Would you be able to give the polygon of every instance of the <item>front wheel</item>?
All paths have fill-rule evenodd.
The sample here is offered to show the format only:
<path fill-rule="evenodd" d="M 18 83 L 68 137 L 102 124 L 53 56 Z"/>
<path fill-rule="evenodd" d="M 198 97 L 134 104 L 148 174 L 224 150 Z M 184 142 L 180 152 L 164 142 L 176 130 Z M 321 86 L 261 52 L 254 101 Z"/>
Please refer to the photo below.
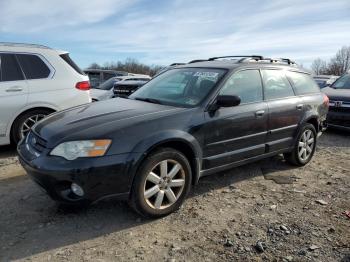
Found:
<path fill-rule="evenodd" d="M 139 213 L 144 216 L 151 217 L 159 217 L 167 215 L 178 209 L 181 205 L 189 192 L 191 184 L 191 170 L 190 165 L 186 157 L 178 151 L 170 148 L 166 148 L 157 151 L 145 159 L 136 175 L 132 190 L 130 202 L 131 206 Z"/>
<path fill-rule="evenodd" d="M 316 146 L 317 134 L 315 128 L 312 124 L 304 124 L 298 134 L 296 142 L 293 151 L 289 153 L 284 154 L 285 159 L 290 163 L 294 165 L 301 166 L 303 166 L 307 164 L 312 158 L 315 152 Z"/>

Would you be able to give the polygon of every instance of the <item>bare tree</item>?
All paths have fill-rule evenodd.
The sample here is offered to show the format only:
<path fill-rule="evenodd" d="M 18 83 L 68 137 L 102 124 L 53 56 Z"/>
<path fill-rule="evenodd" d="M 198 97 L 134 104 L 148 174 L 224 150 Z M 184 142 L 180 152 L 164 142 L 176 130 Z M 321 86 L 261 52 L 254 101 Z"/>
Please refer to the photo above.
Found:
<path fill-rule="evenodd" d="M 312 62 L 311 68 L 313 72 L 317 75 L 323 74 L 326 73 L 327 69 L 327 65 L 325 61 L 319 58 L 318 58 Z"/>
<path fill-rule="evenodd" d="M 115 62 L 107 62 L 102 65 L 104 66 L 101 66 L 96 63 L 91 64 L 88 68 L 102 69 L 106 69 L 119 71 L 123 71 L 131 73 L 142 74 L 147 74 L 152 76 L 156 74 L 162 67 L 163 66 L 155 65 L 148 65 L 138 62 L 136 59 L 128 58 L 123 62 L 119 61 Z"/>
<path fill-rule="evenodd" d="M 343 46 L 337 53 L 335 57 L 335 60 L 339 68 L 340 73 L 342 74 L 346 72 L 350 69 L 350 46 Z"/>

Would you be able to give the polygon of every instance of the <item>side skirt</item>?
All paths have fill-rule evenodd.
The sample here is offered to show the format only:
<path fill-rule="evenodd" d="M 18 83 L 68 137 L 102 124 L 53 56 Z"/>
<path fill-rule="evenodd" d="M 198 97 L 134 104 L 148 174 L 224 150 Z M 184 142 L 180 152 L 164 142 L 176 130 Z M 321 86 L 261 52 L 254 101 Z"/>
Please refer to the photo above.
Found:
<path fill-rule="evenodd" d="M 216 167 L 210 169 L 202 170 L 200 172 L 200 176 L 198 177 L 201 177 L 209 175 L 235 167 L 247 164 L 253 162 L 255 162 L 259 160 L 283 153 L 289 152 L 294 148 L 286 148 L 284 149 L 279 150 L 272 152 L 266 153 L 262 155 L 257 156 L 242 160 Z"/>

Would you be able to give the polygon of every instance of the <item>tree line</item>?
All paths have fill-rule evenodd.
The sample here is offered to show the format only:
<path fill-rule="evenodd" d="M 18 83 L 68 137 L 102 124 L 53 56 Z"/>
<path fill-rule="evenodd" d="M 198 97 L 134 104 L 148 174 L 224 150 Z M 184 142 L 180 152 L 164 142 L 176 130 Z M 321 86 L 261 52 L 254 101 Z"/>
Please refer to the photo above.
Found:
<path fill-rule="evenodd" d="M 316 75 L 335 75 L 339 76 L 345 73 L 350 70 L 350 46 L 343 46 L 340 50 L 339 49 L 334 57 L 333 57 L 328 61 L 323 60 L 319 58 L 315 59 L 311 64 L 311 68 Z"/>
<path fill-rule="evenodd" d="M 119 71 L 123 71 L 131 73 L 140 74 L 144 74 L 152 76 L 156 74 L 163 66 L 157 65 L 148 65 L 138 62 L 136 59 L 128 58 L 125 61 L 109 62 L 102 64 L 104 65 L 100 65 L 97 63 L 93 63 L 87 68 L 93 69 L 114 70 Z"/>

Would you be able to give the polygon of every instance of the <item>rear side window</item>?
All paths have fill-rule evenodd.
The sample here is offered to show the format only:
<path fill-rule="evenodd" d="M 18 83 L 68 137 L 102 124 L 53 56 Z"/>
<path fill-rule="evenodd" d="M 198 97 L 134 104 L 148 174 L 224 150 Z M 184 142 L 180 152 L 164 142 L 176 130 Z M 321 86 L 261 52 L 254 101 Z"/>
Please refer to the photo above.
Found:
<path fill-rule="evenodd" d="M 105 81 L 111 78 L 116 76 L 116 74 L 110 73 L 103 73 L 103 80 Z"/>
<path fill-rule="evenodd" d="M 268 100 L 276 99 L 293 96 L 295 95 L 292 87 L 284 74 L 285 73 L 281 70 L 262 70 L 262 74 L 264 85 L 265 94 L 265 98 Z"/>
<path fill-rule="evenodd" d="M 313 79 L 307 74 L 295 72 L 290 72 L 290 70 L 287 74 L 293 85 L 297 94 L 300 95 L 306 94 L 319 92 L 320 91 L 319 87 Z"/>
<path fill-rule="evenodd" d="M 85 75 L 85 73 L 80 69 L 78 65 L 75 64 L 75 63 L 70 57 L 68 53 L 64 54 L 61 54 L 60 57 L 71 67 L 78 73 L 82 75 Z"/>
<path fill-rule="evenodd" d="M 16 54 L 16 56 L 19 62 L 26 77 L 26 79 L 43 79 L 49 77 L 50 73 L 51 72 L 49 68 L 45 63 L 40 57 L 36 55 L 22 54 Z"/>
<path fill-rule="evenodd" d="M 1 60 L 0 58 L 1 64 L 1 81 L 15 81 L 24 80 L 24 77 L 20 67 L 14 54 L 1 54 Z"/>
<path fill-rule="evenodd" d="M 261 79 L 260 74 L 258 70 L 246 70 L 235 73 L 228 80 L 225 84 L 220 93 L 220 95 L 235 95 L 240 97 L 242 104 L 247 103 L 258 102 L 263 100 L 263 91 Z"/>

